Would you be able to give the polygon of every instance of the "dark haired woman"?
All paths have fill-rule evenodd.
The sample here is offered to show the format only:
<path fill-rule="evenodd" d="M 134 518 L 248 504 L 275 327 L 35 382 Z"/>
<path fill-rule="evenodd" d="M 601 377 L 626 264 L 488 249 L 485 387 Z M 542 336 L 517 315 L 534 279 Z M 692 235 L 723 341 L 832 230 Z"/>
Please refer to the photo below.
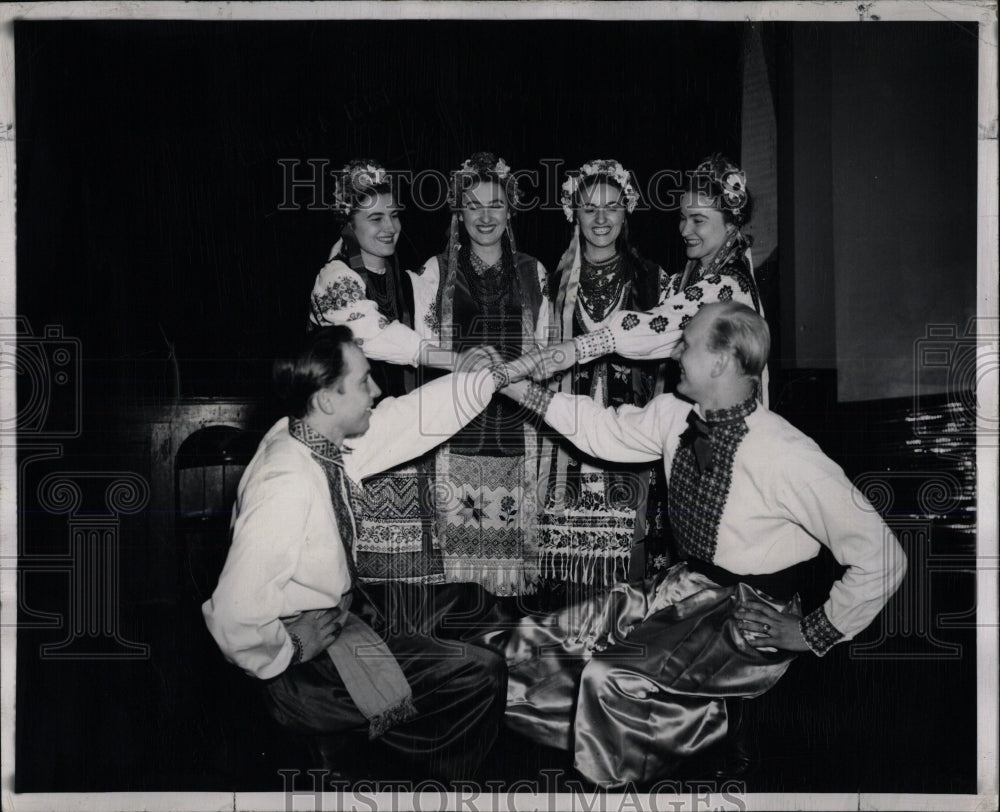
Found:
<path fill-rule="evenodd" d="M 415 387 L 414 369 L 419 363 L 451 368 L 452 354 L 430 351 L 413 328 L 413 294 L 408 275 L 399 271 L 395 247 L 401 232 L 400 209 L 388 171 L 372 160 L 355 160 L 346 165 L 335 181 L 335 210 L 342 230 L 328 262 L 317 275 L 311 296 L 310 321 L 314 327 L 348 325 L 372 366 L 372 378 L 385 396 L 400 397 Z M 356 496 L 361 526 L 358 536 L 357 559 L 360 577 L 370 581 L 401 580 L 416 582 L 443 581 L 441 557 L 435 541 L 430 505 L 430 457 L 370 479 Z"/>
<path fill-rule="evenodd" d="M 516 178 L 506 163 L 490 153 L 476 153 L 452 174 L 450 201 L 453 210 L 447 251 L 428 260 L 413 281 L 416 330 L 424 337 L 456 353 L 491 345 L 504 361 L 512 360 L 547 342 L 549 311 L 545 268 L 534 258 L 516 251 L 510 221 L 511 209 L 519 204 Z M 524 421 L 525 412 L 510 401 L 496 395 L 486 410 L 437 452 L 434 489 L 438 536 L 444 556 L 445 578 L 449 581 L 475 581 L 497 595 L 517 595 L 534 591 L 537 578 L 537 437 L 533 423 Z"/>
<path fill-rule="evenodd" d="M 630 173 L 616 160 L 597 160 L 586 163 L 563 183 L 561 201 L 565 215 L 575 230 L 558 268 L 559 288 L 556 304 L 556 328 L 559 340 L 600 330 L 620 310 L 646 311 L 662 303 L 667 291 L 667 275 L 658 265 L 641 257 L 629 242 L 628 217 L 639 199 Z M 645 510 L 652 466 L 614 465 L 586 458 L 570 443 L 557 437 L 554 450 L 544 456 L 543 471 L 549 468 L 544 508 L 539 525 L 540 567 L 542 578 L 603 587 L 626 577 L 632 543 L 645 537 Z M 645 405 L 655 391 L 661 365 L 655 361 L 635 362 L 613 354 L 576 367 L 560 381 L 562 392 L 591 397 L 599 406 Z"/>

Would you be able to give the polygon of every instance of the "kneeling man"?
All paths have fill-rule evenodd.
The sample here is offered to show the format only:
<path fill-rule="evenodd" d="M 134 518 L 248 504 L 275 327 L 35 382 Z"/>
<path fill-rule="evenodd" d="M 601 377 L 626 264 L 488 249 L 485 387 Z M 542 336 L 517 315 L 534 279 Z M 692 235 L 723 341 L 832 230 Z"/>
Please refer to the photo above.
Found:
<path fill-rule="evenodd" d="M 353 547 L 357 532 L 351 489 L 369 476 L 421 455 L 459 430 L 488 404 L 496 386 L 489 370 L 445 376 L 403 397 L 384 399 L 372 410 L 380 390 L 370 377 L 369 364 L 346 326 L 316 329 L 296 356 L 275 363 L 275 378 L 290 413 L 269 430 L 242 477 L 233 514 L 232 543 L 217 588 L 202 608 L 209 629 L 227 659 L 264 682 L 266 701 L 278 723 L 303 734 L 332 734 L 366 728 L 399 758 L 428 777 L 447 779 L 472 778 L 495 739 L 506 696 L 506 668 L 501 655 L 456 639 L 490 613 L 491 598 L 475 584 L 450 584 L 427 588 L 403 584 L 364 587 L 356 576 Z"/>
<path fill-rule="evenodd" d="M 617 584 L 609 593 L 552 615 L 522 620 L 506 649 L 510 674 L 507 721 L 510 726 L 544 743 L 558 743 L 574 752 L 576 769 L 593 781 L 609 787 L 664 778 L 674 761 L 718 742 L 727 731 L 726 697 L 759 695 L 776 683 L 796 653 L 810 650 L 821 657 L 837 642 L 852 638 L 869 625 L 898 586 L 905 572 L 905 554 L 879 515 L 813 441 L 758 402 L 756 394 L 771 342 L 766 322 L 750 308 L 735 302 L 705 305 L 689 323 L 674 354 L 682 369 L 678 391 L 695 404 L 672 395 L 660 395 L 643 408 L 600 409 L 590 398 L 556 394 L 528 382 L 513 383 L 502 391 L 534 410 L 584 452 L 605 460 L 641 463 L 663 458 L 668 484 L 668 515 L 683 561 L 645 583 Z M 847 569 L 822 606 L 802 617 L 797 593 L 801 564 L 817 556 L 821 544 Z"/>

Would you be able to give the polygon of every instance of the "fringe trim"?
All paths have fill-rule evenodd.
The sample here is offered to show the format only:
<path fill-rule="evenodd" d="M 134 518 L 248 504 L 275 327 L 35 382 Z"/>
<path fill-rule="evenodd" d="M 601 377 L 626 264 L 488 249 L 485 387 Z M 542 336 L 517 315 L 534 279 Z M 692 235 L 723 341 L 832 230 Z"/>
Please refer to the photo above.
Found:
<path fill-rule="evenodd" d="M 500 596 L 510 596 L 536 593 L 540 575 L 534 562 L 506 559 L 472 559 L 459 555 L 450 556 L 445 553 L 444 560 L 445 582 L 473 582 L 481 585 L 492 594 Z"/>
<path fill-rule="evenodd" d="M 609 586 L 617 581 L 627 581 L 631 551 L 598 552 L 576 551 L 570 553 L 560 550 L 541 550 L 538 557 L 540 578 L 586 584 L 595 584 L 595 575 L 599 573 L 600 582 Z"/>
<path fill-rule="evenodd" d="M 417 710 L 412 701 L 412 696 L 407 696 L 396 705 L 379 714 L 370 718 L 368 735 L 370 740 L 376 739 L 399 724 L 417 715 Z"/>

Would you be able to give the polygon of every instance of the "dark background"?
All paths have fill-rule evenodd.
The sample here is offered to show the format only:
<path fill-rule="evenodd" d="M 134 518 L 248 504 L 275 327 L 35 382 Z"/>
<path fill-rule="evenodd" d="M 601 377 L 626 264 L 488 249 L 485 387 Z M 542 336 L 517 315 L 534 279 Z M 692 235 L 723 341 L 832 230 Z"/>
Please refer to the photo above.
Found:
<path fill-rule="evenodd" d="M 305 210 L 282 212 L 283 174 L 278 159 L 328 159 L 332 170 L 354 157 L 372 157 L 394 170 L 453 169 L 474 150 L 494 150 L 516 168 L 541 169 L 542 158 L 562 159 L 567 169 L 597 157 L 615 157 L 644 181 L 657 169 L 688 169 L 717 149 L 739 160 L 745 25 L 682 23 L 323 22 L 319 23 L 23 22 L 15 24 L 17 128 L 17 309 L 38 336 L 48 324 L 79 340 L 81 395 L 53 408 L 82 415 L 82 433 L 62 440 L 56 456 L 21 476 L 28 495 L 44 471 L 148 473 L 141 417 L 182 397 L 267 397 L 270 360 L 278 341 L 304 328 L 311 283 L 336 237 L 332 214 Z M 36 621 L 39 612 L 67 616 L 67 576 L 36 563 L 66 550 L 66 518 L 44 510 L 30 497 L 19 506 L 22 571 L 18 659 L 16 784 L 18 792 L 281 788 L 272 769 L 283 755 L 261 762 L 261 751 L 277 747 L 266 727 L 246 726 L 258 710 L 223 696 L 227 678 L 243 702 L 238 672 L 223 672 L 179 571 L 153 572 L 163 560 L 147 550 L 147 514 L 124 517 L 120 524 L 119 632 L 124 639 L 149 644 L 149 657 L 129 661 L 45 659 L 38 647 L 61 640 L 65 631 Z M 748 785 L 754 791 L 974 792 L 976 739 L 974 635 L 968 626 L 947 631 L 948 650 L 907 629 L 896 659 L 852 657 L 843 645 L 822 660 L 802 656 L 775 690 L 751 704 L 763 767 Z M 775 406 L 813 433 L 850 474 L 893 466 L 908 437 L 899 427 L 899 403 L 838 410 L 818 375 L 795 378 L 794 363 L 777 355 L 771 374 L 791 380 Z M 519 246 L 553 270 L 570 234 L 560 209 L 522 215 L 515 224 Z M 413 268 L 444 247 L 448 213 L 409 206 L 398 250 L 403 266 Z M 683 262 L 673 214 L 640 210 L 629 220 L 634 245 L 674 272 Z M 963 58 L 954 67 L 954 86 L 975 112 L 976 42 L 968 30 L 947 27 Z M 934 611 L 962 611 L 973 602 L 970 571 L 935 576 Z M 535 779 L 546 761 L 502 742 L 492 768 L 496 777 Z M 763 26 L 771 46 L 785 42 L 792 26 Z M 770 66 L 775 87 L 780 86 L 792 68 L 777 57 Z M 39 439 L 22 436 L 21 461 L 24 468 Z M 861 639 L 879 638 L 879 621 Z"/>
<path fill-rule="evenodd" d="M 85 398 L 112 394 L 124 406 L 148 396 L 171 394 L 170 346 L 180 363 L 181 395 L 257 394 L 262 360 L 272 357 L 275 331 L 301 328 L 313 280 L 337 236 L 330 213 L 306 211 L 311 192 L 298 192 L 299 212 L 278 211 L 285 194 L 280 159 L 328 159 L 331 171 L 355 157 L 372 157 L 394 171 L 451 171 L 475 150 L 494 150 L 516 169 L 541 169 L 541 158 L 563 159 L 563 172 L 595 157 L 616 157 L 644 181 L 659 168 L 689 169 L 714 149 L 739 157 L 741 26 L 604 23 L 260 23 L 19 23 L 17 45 L 19 313 L 66 326 L 85 346 Z M 518 245 L 553 271 L 571 233 L 559 209 L 518 217 Z M 415 268 L 446 245 L 447 210 L 423 212 L 410 205 L 398 249 L 403 267 Z M 640 212 L 631 226 L 639 250 L 677 269 L 680 255 L 674 216 Z"/>

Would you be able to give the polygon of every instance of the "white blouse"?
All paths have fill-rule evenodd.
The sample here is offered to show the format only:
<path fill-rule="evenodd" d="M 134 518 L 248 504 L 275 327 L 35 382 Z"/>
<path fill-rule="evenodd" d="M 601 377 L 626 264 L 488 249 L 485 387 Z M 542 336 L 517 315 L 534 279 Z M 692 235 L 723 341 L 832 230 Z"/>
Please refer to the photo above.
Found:
<path fill-rule="evenodd" d="M 417 365 L 420 351 L 421 341 L 417 333 L 397 320 L 389 320 L 379 312 L 376 304 L 366 297 L 366 286 L 360 275 L 342 261 L 334 258 L 336 253 L 317 275 L 310 298 L 310 321 L 317 326 L 344 325 L 349 326 L 367 358 L 402 365 Z"/>

